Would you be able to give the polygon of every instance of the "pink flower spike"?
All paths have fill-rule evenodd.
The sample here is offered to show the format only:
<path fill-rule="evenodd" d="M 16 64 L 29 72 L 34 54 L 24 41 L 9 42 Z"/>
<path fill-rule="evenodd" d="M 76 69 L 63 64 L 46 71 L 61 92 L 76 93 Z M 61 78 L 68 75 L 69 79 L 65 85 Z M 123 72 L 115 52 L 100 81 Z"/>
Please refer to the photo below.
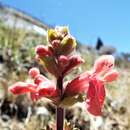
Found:
<path fill-rule="evenodd" d="M 30 92 L 35 92 L 37 87 L 35 84 L 26 83 L 22 82 L 18 82 L 13 85 L 9 87 L 9 91 L 10 91 L 14 94 L 19 95 L 20 94 L 24 94 Z"/>
<path fill-rule="evenodd" d="M 39 69 L 38 69 L 34 67 L 29 70 L 29 76 L 30 74 L 31 78 L 35 78 L 36 76 L 40 74 L 40 73 Z"/>
<path fill-rule="evenodd" d="M 115 70 L 111 70 L 113 71 L 108 72 L 104 75 L 103 80 L 106 82 L 111 82 L 117 79 L 119 75 L 119 73 Z"/>
<path fill-rule="evenodd" d="M 87 73 L 85 73 L 81 75 L 76 78 L 67 84 L 65 91 L 65 95 L 68 96 L 73 96 L 78 94 L 87 93 L 87 92 L 89 85 L 89 74 Z"/>
<path fill-rule="evenodd" d="M 47 56 L 51 56 L 52 54 L 51 50 L 47 47 L 43 45 L 38 45 L 35 50 L 36 51 L 36 55 L 37 54 L 41 57 Z"/>
<path fill-rule="evenodd" d="M 105 90 L 104 85 L 102 81 L 98 80 L 95 78 L 94 78 L 90 81 L 88 90 L 87 95 L 87 101 L 86 99 L 87 106 L 87 110 L 92 114 L 96 116 L 100 116 L 102 114 L 101 110 L 102 110 L 103 103 L 105 98 Z"/>
<path fill-rule="evenodd" d="M 98 59 L 96 61 L 94 65 L 94 69 L 93 67 L 95 73 L 97 73 L 97 74 L 101 72 L 106 72 L 110 70 L 114 67 L 114 57 L 111 55 L 104 55 L 102 56 Z"/>

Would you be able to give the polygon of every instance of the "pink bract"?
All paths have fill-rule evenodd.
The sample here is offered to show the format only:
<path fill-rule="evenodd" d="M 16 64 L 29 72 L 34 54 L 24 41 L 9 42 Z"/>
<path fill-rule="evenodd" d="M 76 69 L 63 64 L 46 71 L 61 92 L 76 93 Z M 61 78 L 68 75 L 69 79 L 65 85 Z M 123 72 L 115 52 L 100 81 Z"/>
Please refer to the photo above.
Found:
<path fill-rule="evenodd" d="M 65 95 L 76 95 L 82 93 L 86 93 L 86 97 L 87 109 L 90 113 L 96 116 L 97 116 L 101 115 L 102 111 L 103 104 L 105 97 L 105 90 L 104 85 L 105 87 L 105 82 L 110 82 L 116 80 L 118 76 L 119 75 L 117 71 L 112 69 L 114 66 L 114 60 L 113 56 L 109 55 L 105 55 L 107 56 L 102 56 L 95 62 L 94 67 L 90 72 L 86 72 L 83 74 L 82 74 L 67 84 L 65 92 Z"/>
<path fill-rule="evenodd" d="M 34 83 L 18 82 L 13 85 L 9 87 L 9 89 L 13 94 L 17 95 L 21 94 L 30 93 L 31 95 L 32 100 L 36 100 L 41 98 L 44 97 L 49 97 L 50 100 L 51 97 L 55 98 L 53 97 L 60 95 L 57 93 L 59 93 L 54 83 L 47 79 L 47 78 L 40 74 L 38 69 L 36 68 L 31 68 L 29 71 L 30 76 L 33 78 L 34 78 Z"/>

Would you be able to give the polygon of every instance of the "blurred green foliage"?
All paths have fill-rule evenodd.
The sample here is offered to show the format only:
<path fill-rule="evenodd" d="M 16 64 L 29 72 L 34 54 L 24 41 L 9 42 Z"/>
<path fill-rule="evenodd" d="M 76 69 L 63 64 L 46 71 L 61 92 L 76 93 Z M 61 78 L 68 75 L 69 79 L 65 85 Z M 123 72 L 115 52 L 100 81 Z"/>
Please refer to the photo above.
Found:
<path fill-rule="evenodd" d="M 28 68 L 30 68 L 33 63 L 35 62 L 34 59 L 35 54 L 34 53 L 34 49 L 37 44 L 46 44 L 46 40 L 45 36 L 43 36 L 37 33 L 32 31 L 33 32 L 28 31 L 24 29 L 16 28 L 15 25 L 12 27 L 10 27 L 4 24 L 4 23 L 1 19 L 0 24 L 0 62 L 2 62 L 3 63 L 5 68 L 7 69 L 9 73 L 13 73 L 15 70 L 17 74 L 22 73 L 23 71 L 27 72 Z"/>

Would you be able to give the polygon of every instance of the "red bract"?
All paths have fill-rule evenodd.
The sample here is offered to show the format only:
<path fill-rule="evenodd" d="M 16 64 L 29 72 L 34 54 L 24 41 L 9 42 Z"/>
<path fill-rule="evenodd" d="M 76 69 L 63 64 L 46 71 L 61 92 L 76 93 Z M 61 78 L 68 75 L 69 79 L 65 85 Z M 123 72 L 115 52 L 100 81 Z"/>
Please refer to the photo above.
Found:
<path fill-rule="evenodd" d="M 64 76 L 65 75 L 69 72 L 74 68 L 80 64 L 84 62 L 84 60 L 79 56 L 71 56 L 69 57 L 68 58 L 68 65 L 66 65 L 63 71 Z"/>
<path fill-rule="evenodd" d="M 90 113 L 96 116 L 102 115 L 101 114 L 101 112 L 103 104 L 105 97 L 105 87 L 104 89 L 105 82 L 108 82 L 116 80 L 118 76 L 118 72 L 114 70 L 111 69 L 114 67 L 114 57 L 110 55 L 105 55 L 103 56 L 102 56 L 95 62 L 93 70 L 90 77 L 89 88 L 87 94 L 87 108 Z M 101 76 L 105 75 L 104 76 L 104 77 Z"/>
<path fill-rule="evenodd" d="M 79 94 L 84 93 L 86 92 L 87 96 L 86 100 L 87 106 L 88 111 L 92 114 L 96 116 L 102 115 L 101 114 L 101 112 L 103 104 L 105 97 L 105 87 L 104 89 L 105 82 L 110 82 L 116 80 L 118 76 L 118 72 L 116 70 L 112 70 L 112 69 L 114 66 L 114 58 L 110 55 L 105 55 L 107 56 L 102 56 L 95 62 L 94 67 L 90 72 L 85 72 L 87 73 L 82 74 L 67 84 L 65 92 L 65 95 L 75 95 Z"/>
<path fill-rule="evenodd" d="M 80 64 L 84 62 L 84 60 L 79 56 L 65 56 L 61 55 L 58 59 L 59 68 L 64 76 L 68 73 L 74 68 L 78 66 Z"/>
<path fill-rule="evenodd" d="M 101 111 L 105 97 L 105 92 L 104 83 L 98 79 L 97 80 L 94 76 L 94 78 L 90 79 L 89 84 L 89 88 L 87 94 L 87 101 L 86 99 L 87 106 L 87 110 L 92 114 L 96 116 L 97 116 L 101 115 Z"/>
<path fill-rule="evenodd" d="M 47 47 L 43 45 L 38 45 L 35 50 L 37 54 L 41 57 L 47 56 L 51 56 L 52 54 L 52 52 L 49 47 Z"/>
<path fill-rule="evenodd" d="M 65 96 L 73 96 L 78 94 L 87 93 L 87 92 L 89 85 L 89 74 L 87 73 L 83 73 L 85 74 L 82 74 L 67 84 L 65 91 Z"/>
<path fill-rule="evenodd" d="M 54 29 L 49 29 L 47 33 L 47 40 L 49 44 L 48 46 L 40 45 L 37 46 L 35 50 L 36 54 L 36 59 L 44 69 L 45 70 L 51 74 L 56 78 L 56 85 L 52 82 L 42 75 L 41 75 L 39 70 L 37 68 L 33 68 L 29 70 L 29 74 L 30 76 L 34 81 L 34 83 L 30 83 L 18 82 L 10 87 L 9 88 L 10 91 L 15 94 L 22 94 L 29 93 L 33 101 L 37 100 L 43 97 L 50 99 L 56 105 L 57 113 L 57 122 L 56 124 L 57 130 L 63 130 L 64 118 L 64 107 L 68 107 L 78 102 L 82 102 L 85 101 L 87 105 L 87 110 L 92 114 L 96 116 L 102 115 L 101 114 L 104 101 L 106 93 L 105 92 L 105 83 L 107 82 L 111 82 L 117 79 L 119 73 L 115 70 L 113 70 L 114 64 L 114 57 L 110 55 L 101 56 L 95 63 L 93 69 L 80 75 L 73 80 L 68 82 L 66 86 L 64 83 L 64 77 L 80 64 L 84 62 L 84 60 L 79 56 L 73 55 L 73 53 L 72 53 L 76 47 L 76 42 L 75 38 L 71 35 L 68 29 L 68 27 L 57 27 Z"/>
<path fill-rule="evenodd" d="M 47 78 L 40 74 L 38 69 L 34 68 L 33 68 L 31 69 L 30 69 L 29 73 L 32 78 L 34 79 L 34 83 L 30 83 L 18 82 L 13 85 L 9 87 L 9 89 L 12 93 L 17 95 L 21 94 L 30 93 L 31 95 L 32 100 L 36 100 L 43 97 L 46 97 L 50 99 L 51 98 L 55 98 L 53 97 L 58 98 L 55 96 L 58 96 L 58 92 L 59 93 L 54 83 L 47 79 Z"/>
<path fill-rule="evenodd" d="M 46 71 L 53 75 L 58 79 L 58 78 L 63 76 L 63 77 L 73 68 L 83 62 L 83 58 L 82 60 L 79 56 L 70 56 L 70 55 L 76 47 L 77 44 L 75 39 L 74 37 L 70 35 L 68 28 L 69 27 L 57 27 L 54 29 L 49 29 L 47 35 L 48 33 L 48 35 L 47 39 L 50 44 L 49 45 L 49 46 L 38 45 L 36 48 L 36 58 Z"/>
<path fill-rule="evenodd" d="M 61 77 L 61 75 L 65 76 L 67 74 L 74 68 L 80 64 L 84 62 L 84 60 L 79 56 L 69 56 L 61 55 L 57 57 L 51 56 L 45 56 L 41 57 L 39 54 L 40 53 L 37 53 L 37 57 L 36 57 L 40 64 L 43 65 L 44 69 L 55 76 L 55 77 L 59 78 L 57 77 Z"/>
<path fill-rule="evenodd" d="M 106 82 L 111 82 L 117 79 L 117 78 L 119 74 L 116 70 L 112 70 L 110 71 L 104 75 L 103 80 Z"/>
<path fill-rule="evenodd" d="M 110 70 L 114 67 L 114 57 L 111 55 L 104 55 L 102 56 L 98 59 L 96 60 L 93 68 L 94 73 L 100 74 L 98 73 L 104 73 Z"/>
<path fill-rule="evenodd" d="M 61 67 L 63 71 L 66 67 L 67 65 L 68 67 L 69 62 L 69 58 L 66 56 L 62 55 L 58 57 L 58 58 L 59 67 Z"/>
<path fill-rule="evenodd" d="M 30 92 L 34 92 L 37 90 L 35 90 L 37 86 L 36 84 L 26 83 L 22 82 L 18 82 L 13 85 L 9 87 L 9 90 L 14 94 L 22 94 Z"/>

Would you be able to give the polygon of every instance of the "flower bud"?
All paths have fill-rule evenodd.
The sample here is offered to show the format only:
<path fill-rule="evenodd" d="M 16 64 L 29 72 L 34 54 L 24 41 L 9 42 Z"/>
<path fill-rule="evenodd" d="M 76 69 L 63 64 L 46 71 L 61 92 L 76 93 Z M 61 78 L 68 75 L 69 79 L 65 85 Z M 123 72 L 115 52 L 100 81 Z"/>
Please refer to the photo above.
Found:
<path fill-rule="evenodd" d="M 38 57 L 51 56 L 52 54 L 51 50 L 47 47 L 43 45 L 38 45 L 35 50 L 36 50 L 36 53 L 40 56 Z"/>
<path fill-rule="evenodd" d="M 52 46 L 54 50 L 56 50 L 60 48 L 60 42 L 62 41 L 58 40 L 53 40 L 51 43 Z"/>
<path fill-rule="evenodd" d="M 69 61 L 68 57 L 67 57 L 63 55 L 62 55 L 58 58 L 58 62 L 60 66 L 60 67 L 64 68 L 65 67 L 68 65 Z"/>
<path fill-rule="evenodd" d="M 72 36 L 68 35 L 65 37 L 64 38 L 61 42 L 61 54 L 65 55 L 69 55 L 76 47 L 77 44 L 76 41 Z"/>
<path fill-rule="evenodd" d="M 70 57 L 69 58 L 69 62 L 65 69 L 64 70 L 63 74 L 65 74 L 72 70 L 73 68 L 80 64 L 84 62 L 84 60 L 79 56 L 72 56 Z"/>
<path fill-rule="evenodd" d="M 52 41 L 57 39 L 58 37 L 58 35 L 55 29 L 49 29 L 47 35 L 48 35 L 47 38 L 48 42 L 52 42 Z"/>
<path fill-rule="evenodd" d="M 39 69 L 38 69 L 34 67 L 29 70 L 29 75 L 33 78 L 35 78 L 39 73 L 40 75 L 40 73 Z"/>
<path fill-rule="evenodd" d="M 63 27 L 58 26 L 57 25 L 55 29 L 58 33 L 58 34 L 62 36 L 62 38 L 69 34 L 69 30 L 67 26 L 61 26 Z"/>

